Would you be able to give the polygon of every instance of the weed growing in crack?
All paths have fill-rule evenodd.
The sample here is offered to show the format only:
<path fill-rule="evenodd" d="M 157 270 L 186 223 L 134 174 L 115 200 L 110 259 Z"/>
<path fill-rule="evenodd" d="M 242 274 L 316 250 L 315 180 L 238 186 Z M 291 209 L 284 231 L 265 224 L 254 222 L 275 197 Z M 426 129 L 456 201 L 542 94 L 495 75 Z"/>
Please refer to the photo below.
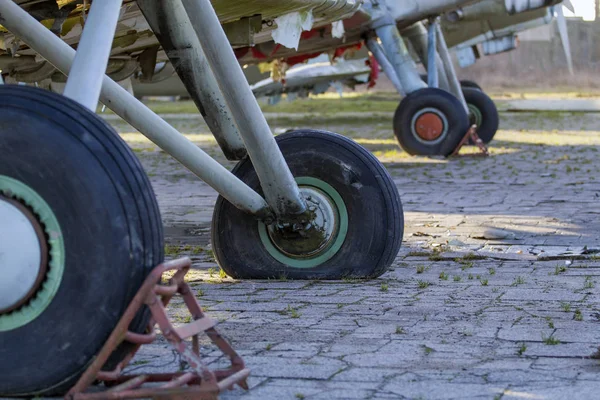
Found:
<path fill-rule="evenodd" d="M 558 275 L 567 271 L 567 267 L 566 266 L 558 265 L 555 268 L 554 275 Z"/>
<path fill-rule="evenodd" d="M 569 312 L 571 310 L 571 306 L 570 304 L 565 302 L 561 302 L 561 305 L 562 311 L 567 312 Z"/>
<path fill-rule="evenodd" d="M 388 283 L 381 283 L 380 290 L 382 292 L 387 292 L 388 290 Z"/>
<path fill-rule="evenodd" d="M 443 258 L 440 254 L 436 252 L 437 253 L 433 253 L 427 258 L 431 261 L 437 262 L 438 261 L 442 261 L 443 259 Z"/>
<path fill-rule="evenodd" d="M 168 244 L 164 246 L 164 252 L 165 256 L 170 256 L 174 257 L 179 255 L 181 252 L 179 246 L 175 245 L 168 245 Z"/>
<path fill-rule="evenodd" d="M 460 276 L 456 275 L 453 277 L 453 281 L 455 282 L 459 282 L 463 279 Z"/>
<path fill-rule="evenodd" d="M 464 271 L 468 269 L 473 267 L 473 262 L 461 262 L 461 270 Z"/>
<path fill-rule="evenodd" d="M 285 309 L 277 312 L 281 315 L 288 315 L 292 318 L 298 318 L 302 315 L 297 311 L 298 310 L 289 305 Z"/>
<path fill-rule="evenodd" d="M 553 336 L 554 335 L 546 336 L 543 333 L 542 335 L 542 341 L 547 345 L 556 345 L 560 344 L 560 341 Z"/>
<path fill-rule="evenodd" d="M 204 250 L 202 247 L 198 246 L 194 246 L 191 251 L 192 254 L 195 255 L 201 254 Z"/>
<path fill-rule="evenodd" d="M 472 252 L 468 252 L 464 257 L 463 255 L 462 260 L 468 261 L 469 260 L 483 260 L 487 258 L 487 257 L 480 255 L 478 255 Z"/>
<path fill-rule="evenodd" d="M 432 253 L 421 251 L 412 251 L 408 253 L 407 253 L 406 257 L 427 257 Z"/>
<path fill-rule="evenodd" d="M 439 276 L 439 279 L 442 280 L 448 280 L 449 277 L 448 274 L 443 271 L 442 271 Z"/>
<path fill-rule="evenodd" d="M 576 309 L 574 313 L 574 315 L 573 319 L 577 321 L 583 321 L 583 316 L 581 310 L 577 309 Z"/>
<path fill-rule="evenodd" d="M 525 280 L 522 276 L 517 276 L 511 286 L 515 286 L 523 284 L 525 284 L 526 281 Z"/>
<path fill-rule="evenodd" d="M 418 281 L 418 286 L 420 289 L 424 289 L 430 286 L 430 282 L 424 281 Z"/>
<path fill-rule="evenodd" d="M 520 356 L 522 356 L 525 352 L 527 349 L 527 347 L 525 343 L 523 342 L 519 348 L 518 347 L 517 354 Z"/>

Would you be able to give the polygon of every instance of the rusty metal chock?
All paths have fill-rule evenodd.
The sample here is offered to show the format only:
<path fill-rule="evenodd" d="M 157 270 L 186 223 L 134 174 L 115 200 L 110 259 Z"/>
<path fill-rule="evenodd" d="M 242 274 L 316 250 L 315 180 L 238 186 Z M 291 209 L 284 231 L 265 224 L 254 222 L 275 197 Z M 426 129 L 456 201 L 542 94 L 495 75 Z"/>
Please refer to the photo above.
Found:
<path fill-rule="evenodd" d="M 94 360 L 64 398 L 71 400 L 121 399 L 151 398 L 156 399 L 217 399 L 219 393 L 236 385 L 248 390 L 246 380 L 250 372 L 245 366 L 244 362 L 227 341 L 215 328 L 216 322 L 205 315 L 184 278 L 191 266 L 191 261 L 188 257 L 160 264 L 149 275 L 129 305 L 115 328 Z M 156 338 L 154 331 L 156 324 L 173 349 L 190 366 L 189 371 L 169 373 L 123 374 L 124 369 L 142 345 L 152 343 Z M 198 335 L 203 331 L 231 362 L 230 368 L 211 371 L 201 359 Z M 193 321 L 180 327 L 174 327 L 168 318 L 165 307 L 175 295 L 180 295 L 191 314 Z M 133 350 L 111 371 L 101 370 L 111 354 L 124 341 L 134 344 Z M 143 306 L 148 307 L 152 315 L 145 335 L 129 331 L 129 325 Z M 102 381 L 108 389 L 103 391 L 87 391 L 95 381 Z M 176 272 L 167 284 L 161 284 L 163 274 L 169 271 Z M 189 342 L 187 338 L 191 338 L 191 347 Z"/>
<path fill-rule="evenodd" d="M 479 156 L 481 157 L 485 157 L 489 156 L 489 152 L 487 147 L 480 138 L 477 133 L 477 125 L 472 125 L 467 132 L 454 151 L 451 155 L 451 157 L 463 157 L 468 156 L 475 157 Z M 462 148 L 469 143 L 469 141 L 478 147 L 480 151 L 478 153 L 472 154 L 460 155 L 459 153 Z"/>

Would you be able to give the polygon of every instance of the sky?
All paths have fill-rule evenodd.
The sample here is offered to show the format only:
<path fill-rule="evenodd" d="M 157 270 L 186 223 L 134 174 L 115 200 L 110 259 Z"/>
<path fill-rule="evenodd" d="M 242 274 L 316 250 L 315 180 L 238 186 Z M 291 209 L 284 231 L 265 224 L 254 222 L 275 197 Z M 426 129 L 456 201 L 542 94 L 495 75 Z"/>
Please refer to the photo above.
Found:
<path fill-rule="evenodd" d="M 575 11 L 575 16 L 582 17 L 586 20 L 593 21 L 595 17 L 595 13 L 594 8 L 595 0 L 571 0 L 576 12 Z M 572 16 L 574 15 L 565 9 L 565 16 Z"/>

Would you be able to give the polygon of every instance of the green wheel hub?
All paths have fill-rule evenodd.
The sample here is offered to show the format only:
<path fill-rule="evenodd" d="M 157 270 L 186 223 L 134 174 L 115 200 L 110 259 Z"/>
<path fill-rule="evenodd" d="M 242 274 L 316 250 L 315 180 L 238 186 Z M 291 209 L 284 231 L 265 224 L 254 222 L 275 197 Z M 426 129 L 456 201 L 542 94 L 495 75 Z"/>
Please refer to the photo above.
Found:
<path fill-rule="evenodd" d="M 332 186 L 321 180 L 309 177 L 298 177 L 296 181 L 307 204 L 310 219 L 306 221 L 301 221 L 284 225 L 272 224 L 268 226 L 261 222 L 257 223 L 261 241 L 271 256 L 280 262 L 292 268 L 314 268 L 324 263 L 333 257 L 340 249 L 346 238 L 348 227 L 348 215 L 346 207 L 340 195 Z"/>
<path fill-rule="evenodd" d="M 473 115 L 474 119 L 474 123 L 479 127 L 482 125 L 483 121 L 483 116 L 479 108 L 471 104 L 468 104 L 468 108 L 470 113 Z"/>
<path fill-rule="evenodd" d="M 0 332 L 12 330 L 23 326 L 37 318 L 48 306 L 52 301 L 58 290 L 64 273 L 65 265 L 65 248 L 63 236 L 58 221 L 51 208 L 39 194 L 27 185 L 10 177 L 0 175 L 0 195 L 17 202 L 28 208 L 36 218 L 44 231 L 48 251 L 47 266 L 45 276 L 37 290 L 27 302 L 18 308 L 6 313 L 0 313 Z"/>

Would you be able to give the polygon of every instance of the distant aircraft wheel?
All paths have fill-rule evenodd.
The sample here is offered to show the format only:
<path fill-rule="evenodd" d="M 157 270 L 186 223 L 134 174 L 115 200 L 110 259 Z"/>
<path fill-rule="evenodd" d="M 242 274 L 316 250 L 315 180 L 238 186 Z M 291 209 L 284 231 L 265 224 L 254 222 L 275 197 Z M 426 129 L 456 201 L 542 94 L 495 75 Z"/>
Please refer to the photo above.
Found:
<path fill-rule="evenodd" d="M 437 155 L 448 156 L 453 152 L 469 128 L 469 120 L 466 112 L 458 99 L 446 91 L 435 88 L 425 88 L 412 93 L 403 99 L 397 109 L 394 116 L 394 132 L 402 148 L 410 154 L 415 155 Z"/>
<path fill-rule="evenodd" d="M 65 97 L 33 87 L 2 85 L 0 91 L 0 295 L 0 396 L 28 396 L 57 394 L 65 391 L 92 360 L 101 347 L 145 277 L 164 258 L 161 220 L 151 186 L 134 154 L 110 127 L 97 116 Z M 147 321 L 142 313 L 131 328 L 140 331 Z M 123 357 L 127 349 L 123 345 L 112 357 L 113 363 Z"/>
<path fill-rule="evenodd" d="M 403 216 L 400 197 L 392 179 L 381 163 L 369 152 L 351 140 L 333 133 L 311 130 L 299 130 L 278 136 L 277 141 L 306 201 L 311 218 L 291 224 L 274 223 L 268 226 L 236 208 L 220 196 L 217 201 L 213 216 L 212 239 L 213 249 L 218 263 L 227 274 L 236 278 L 267 278 L 314 279 L 369 278 L 379 276 L 389 268 L 400 248 L 403 232 Z M 233 169 L 235 175 L 260 193 L 260 185 L 250 159 L 246 158 Z"/>
<path fill-rule="evenodd" d="M 460 84 L 462 88 L 471 88 L 483 91 L 482 87 L 480 85 L 473 81 L 469 80 L 462 80 L 461 79 Z"/>
<path fill-rule="evenodd" d="M 482 91 L 472 88 L 464 88 L 463 91 L 470 113 L 471 122 L 477 125 L 477 132 L 482 141 L 486 144 L 492 141 L 499 127 L 499 115 L 495 104 L 491 98 Z"/>

